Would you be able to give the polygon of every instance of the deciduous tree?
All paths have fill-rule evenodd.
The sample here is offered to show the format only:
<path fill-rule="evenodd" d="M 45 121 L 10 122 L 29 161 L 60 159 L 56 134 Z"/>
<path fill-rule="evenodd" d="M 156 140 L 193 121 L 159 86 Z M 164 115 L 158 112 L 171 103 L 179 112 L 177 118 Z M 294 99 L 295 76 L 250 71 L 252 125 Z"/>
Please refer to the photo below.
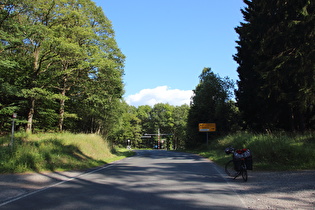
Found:
<path fill-rule="evenodd" d="M 192 147 L 205 142 L 204 139 L 199 132 L 198 127 L 198 123 L 216 123 L 217 127 L 217 134 L 221 133 L 222 134 L 230 132 L 232 127 L 233 122 L 230 121 L 230 116 L 234 114 L 234 111 L 231 106 L 230 100 L 232 95 L 232 91 L 234 90 L 233 83 L 229 78 L 222 78 L 212 72 L 211 68 L 204 68 L 200 76 L 199 75 L 200 80 L 199 84 L 196 86 L 192 100 L 191 106 L 189 111 L 187 129 L 187 143 L 188 147 Z"/>

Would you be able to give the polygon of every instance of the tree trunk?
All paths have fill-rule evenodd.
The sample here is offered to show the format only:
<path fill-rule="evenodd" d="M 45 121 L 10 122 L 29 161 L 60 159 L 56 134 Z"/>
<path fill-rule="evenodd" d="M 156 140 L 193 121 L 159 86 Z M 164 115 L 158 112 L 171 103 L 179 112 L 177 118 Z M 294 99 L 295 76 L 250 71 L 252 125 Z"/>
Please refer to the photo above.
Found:
<path fill-rule="evenodd" d="M 33 118 L 35 107 L 35 98 L 31 98 L 31 107 L 28 114 L 28 120 L 26 128 L 26 132 L 29 133 L 33 132 L 32 131 L 32 124 Z"/>
<path fill-rule="evenodd" d="M 32 82 L 36 81 L 38 76 L 40 67 L 39 63 L 39 59 L 40 47 L 38 46 L 39 47 L 35 47 L 33 54 L 34 58 L 33 69 L 34 73 L 32 78 Z M 32 131 L 32 123 L 34 114 L 35 106 L 35 98 L 31 97 L 30 101 L 31 105 L 28 115 L 28 120 L 26 128 L 26 132 L 29 133 L 33 132 Z"/>
<path fill-rule="evenodd" d="M 65 102 L 66 89 L 67 91 L 66 86 L 67 79 L 65 76 L 64 81 L 64 86 L 61 93 L 62 97 L 60 100 L 59 117 L 59 121 L 58 125 L 60 133 L 62 131 L 63 131 L 64 116 L 65 110 L 64 112 Z"/>
<path fill-rule="evenodd" d="M 59 118 L 59 122 L 58 125 L 60 133 L 62 131 L 63 131 L 64 114 L 65 111 L 64 110 L 65 103 L 65 99 L 61 99 L 60 102 Z"/>

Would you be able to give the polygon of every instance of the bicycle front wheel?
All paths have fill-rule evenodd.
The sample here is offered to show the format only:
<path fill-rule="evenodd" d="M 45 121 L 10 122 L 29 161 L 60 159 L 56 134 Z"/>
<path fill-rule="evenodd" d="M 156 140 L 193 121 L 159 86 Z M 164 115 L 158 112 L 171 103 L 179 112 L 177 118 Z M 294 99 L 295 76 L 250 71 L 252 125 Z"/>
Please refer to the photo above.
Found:
<path fill-rule="evenodd" d="M 243 160 L 242 158 L 241 171 L 242 177 L 244 181 L 247 181 L 248 177 L 247 172 L 247 168 L 245 162 L 244 158 Z"/>
<path fill-rule="evenodd" d="M 225 167 L 225 171 L 227 174 L 228 175 L 232 177 L 234 177 L 238 176 L 239 172 L 235 170 L 234 164 L 233 160 L 230 160 L 230 161 L 226 163 Z"/>

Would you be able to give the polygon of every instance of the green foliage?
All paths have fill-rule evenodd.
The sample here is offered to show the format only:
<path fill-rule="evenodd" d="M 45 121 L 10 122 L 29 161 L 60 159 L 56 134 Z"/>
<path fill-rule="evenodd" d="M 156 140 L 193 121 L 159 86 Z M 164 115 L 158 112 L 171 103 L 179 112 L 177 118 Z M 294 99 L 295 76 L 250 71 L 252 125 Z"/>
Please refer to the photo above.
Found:
<path fill-rule="evenodd" d="M 204 68 L 200 76 L 200 82 L 194 91 L 194 95 L 192 101 L 191 107 L 189 111 L 187 133 L 188 131 L 188 135 L 187 142 L 188 147 L 194 147 L 199 145 L 203 143 L 204 138 L 202 136 L 205 134 L 198 131 L 198 123 L 216 123 L 217 127 L 217 131 L 215 135 L 220 135 L 231 132 L 233 128 L 236 129 L 238 122 L 238 113 L 233 101 L 231 101 L 232 93 L 234 85 L 232 81 L 227 78 L 221 78 L 213 73 L 210 68 Z"/>
<path fill-rule="evenodd" d="M 150 128 L 152 124 L 151 121 L 150 112 L 151 114 L 152 109 L 153 108 L 148 105 L 142 105 L 137 108 L 137 116 L 141 121 L 141 129 L 142 134 L 149 133 L 153 130 Z"/>
<path fill-rule="evenodd" d="M 170 133 L 170 129 L 174 124 L 174 120 L 172 117 L 172 115 L 174 107 L 168 104 L 158 103 L 157 105 L 156 103 L 150 113 L 150 116 L 152 120 L 152 126 L 155 131 L 159 129 L 160 129 L 160 132 L 165 133 Z"/>
<path fill-rule="evenodd" d="M 19 120 L 25 122 L 26 131 L 65 130 L 79 132 L 98 132 L 106 136 L 112 129 L 112 124 L 117 121 L 115 108 L 123 94 L 123 86 L 122 81 L 124 57 L 117 45 L 111 24 L 101 9 L 91 1 L 70 0 L 66 2 L 62 0 L 50 1 L 37 0 L 33 1 L 6 1 L 1 3 L 0 20 L 0 33 L 1 37 L 0 48 L 1 57 L 0 62 L 0 130 L 7 132 L 11 129 L 7 127 L 7 119 L 14 112 L 18 113 Z"/>
<path fill-rule="evenodd" d="M 140 137 L 142 136 L 140 123 L 141 121 L 137 116 L 137 111 L 136 107 L 128 105 L 128 104 L 124 102 L 124 103 L 120 104 L 123 106 L 121 108 L 123 111 L 120 118 L 119 122 L 119 126 L 117 126 L 115 134 L 115 136 L 112 136 L 116 145 L 123 146 L 125 147 L 127 144 L 127 140 L 131 140 L 133 148 L 134 147 L 140 147 L 141 143 L 141 139 Z"/>
<path fill-rule="evenodd" d="M 238 82 L 238 89 L 236 93 L 238 105 L 245 121 L 244 127 L 258 131 L 271 130 L 302 131 L 309 130 L 313 130 L 315 125 L 315 100 L 314 96 L 315 88 L 315 67 L 314 63 L 315 59 L 314 49 L 315 29 L 314 25 L 315 17 L 314 1 L 304 0 L 300 0 L 284 1 L 280 0 L 274 1 L 245 0 L 247 7 L 242 10 L 245 22 L 235 29 L 239 36 L 237 49 L 238 51 L 234 58 L 239 65 L 238 70 L 240 80 Z"/>
<path fill-rule="evenodd" d="M 170 147 L 173 149 L 177 150 L 178 149 L 182 149 L 186 147 L 187 131 L 187 124 L 188 116 L 190 108 L 189 106 L 184 104 L 185 105 L 177 106 L 175 107 L 172 114 L 173 124 L 172 128 L 171 129 L 172 136 L 171 137 L 171 143 Z"/>
<path fill-rule="evenodd" d="M 170 135 L 162 135 L 162 138 L 165 140 L 163 148 L 174 149 L 182 148 L 185 146 L 186 130 L 186 123 L 189 107 L 188 105 L 176 106 L 160 103 L 151 107 L 147 105 L 136 107 L 126 104 L 124 101 L 120 106 L 119 110 L 120 110 L 118 123 L 115 124 L 114 132 L 108 137 L 116 145 L 127 147 L 127 140 L 131 140 L 131 146 L 134 148 L 153 148 L 155 144 L 156 146 L 158 141 L 157 136 L 159 130 L 161 134 L 172 134 Z M 151 136 L 151 138 L 140 138 L 146 134 L 156 134 Z"/>

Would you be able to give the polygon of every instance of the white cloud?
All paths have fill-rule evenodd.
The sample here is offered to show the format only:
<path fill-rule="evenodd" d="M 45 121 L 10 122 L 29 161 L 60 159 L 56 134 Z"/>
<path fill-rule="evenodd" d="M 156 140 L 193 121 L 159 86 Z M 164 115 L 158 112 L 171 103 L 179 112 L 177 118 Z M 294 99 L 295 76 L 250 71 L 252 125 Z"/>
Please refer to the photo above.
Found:
<path fill-rule="evenodd" d="M 167 103 L 171 105 L 178 106 L 185 104 L 190 104 L 190 100 L 193 93 L 193 91 L 191 90 L 187 90 L 171 89 L 167 86 L 159 86 L 153 89 L 144 89 L 140 91 L 140 92 L 133 95 L 130 95 L 125 98 L 126 102 L 130 105 L 136 106 L 143 105 L 148 105 L 153 106 L 158 103 Z"/>

